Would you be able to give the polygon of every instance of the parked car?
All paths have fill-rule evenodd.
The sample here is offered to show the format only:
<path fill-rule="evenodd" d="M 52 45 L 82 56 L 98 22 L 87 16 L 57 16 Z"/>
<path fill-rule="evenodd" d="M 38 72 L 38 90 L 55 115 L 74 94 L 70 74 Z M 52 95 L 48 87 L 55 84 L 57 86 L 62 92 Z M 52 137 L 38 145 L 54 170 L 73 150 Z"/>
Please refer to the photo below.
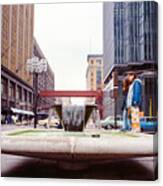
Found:
<path fill-rule="evenodd" d="M 48 127 L 58 127 L 56 126 L 60 125 L 60 121 L 57 117 L 53 116 L 50 120 L 48 117 L 43 119 L 38 119 L 38 125 L 46 127 L 50 126 Z"/>
<path fill-rule="evenodd" d="M 113 116 L 109 116 L 103 120 L 101 120 L 101 124 L 102 128 L 107 129 L 108 129 L 114 128 L 115 118 Z M 116 119 L 117 123 L 117 127 L 120 128 L 122 128 L 123 124 L 123 121 L 121 116 L 117 116 Z"/>
<path fill-rule="evenodd" d="M 145 116 L 147 117 L 141 117 L 140 120 L 140 127 L 142 132 L 156 132 L 158 128 L 158 121 L 157 117 L 149 117 Z"/>

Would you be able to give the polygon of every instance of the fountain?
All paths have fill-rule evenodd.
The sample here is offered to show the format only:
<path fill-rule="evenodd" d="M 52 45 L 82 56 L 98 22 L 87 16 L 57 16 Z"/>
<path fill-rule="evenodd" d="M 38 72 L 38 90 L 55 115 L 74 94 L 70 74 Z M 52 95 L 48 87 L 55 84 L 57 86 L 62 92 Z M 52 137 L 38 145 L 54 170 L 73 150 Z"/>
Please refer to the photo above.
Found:
<path fill-rule="evenodd" d="M 77 170 L 87 168 L 92 165 L 98 163 L 103 163 L 107 161 L 111 161 L 121 159 L 141 157 L 157 156 L 157 151 L 153 148 L 154 142 L 153 138 L 157 138 L 157 136 L 152 136 L 148 134 L 144 134 L 134 133 L 128 132 L 124 133 L 116 131 L 109 131 L 105 132 L 101 130 L 92 131 L 90 130 L 84 130 L 88 122 L 90 116 L 93 110 L 97 106 L 93 105 L 77 106 L 74 105 L 65 107 L 61 105 L 55 105 L 55 109 L 59 116 L 65 131 L 53 129 L 21 129 L 14 131 L 2 132 L 1 143 L 1 151 L 2 153 L 25 156 L 30 157 L 53 160 L 57 162 L 57 165 L 61 168 L 72 170 Z M 68 132 L 70 131 L 76 131 L 74 132 Z M 99 122 L 98 119 L 95 121 Z"/>
<path fill-rule="evenodd" d="M 83 131 L 83 130 L 85 127 L 93 110 L 96 108 L 96 105 L 84 105 L 86 106 L 72 105 L 65 106 L 59 105 L 55 105 L 54 107 L 59 116 L 65 130 L 66 131 Z"/>

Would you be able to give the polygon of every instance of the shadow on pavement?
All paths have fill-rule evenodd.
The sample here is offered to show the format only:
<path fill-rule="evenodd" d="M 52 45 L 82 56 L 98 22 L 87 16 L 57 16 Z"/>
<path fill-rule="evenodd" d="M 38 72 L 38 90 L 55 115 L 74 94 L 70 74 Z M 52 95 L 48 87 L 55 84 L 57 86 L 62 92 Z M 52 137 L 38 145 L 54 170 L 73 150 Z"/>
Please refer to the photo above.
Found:
<path fill-rule="evenodd" d="M 108 163 L 96 165 L 93 165 L 86 169 L 82 170 L 66 170 L 60 169 L 56 162 L 52 161 L 33 158 L 22 158 L 21 162 L 17 161 L 16 158 L 18 158 L 13 156 L 12 160 L 6 161 L 10 156 L 11 155 L 3 155 L 2 158 L 2 162 L 3 166 L 1 167 L 6 167 L 6 169 L 6 171 L 2 169 L 2 173 L 1 173 L 3 177 L 24 177 L 51 178 L 56 178 L 79 179 L 92 179 L 115 180 L 154 180 L 157 178 L 157 166 L 155 169 L 153 166 L 153 170 L 156 170 L 156 171 L 153 171 L 144 166 L 140 163 L 142 161 L 130 160 L 116 161 Z M 14 164 L 14 160 L 15 161 L 15 165 L 10 169 L 10 168 L 7 169 L 10 165 Z M 146 161 L 147 166 L 150 160 L 143 160 Z M 4 156 L 8 156 L 7 158 Z"/>

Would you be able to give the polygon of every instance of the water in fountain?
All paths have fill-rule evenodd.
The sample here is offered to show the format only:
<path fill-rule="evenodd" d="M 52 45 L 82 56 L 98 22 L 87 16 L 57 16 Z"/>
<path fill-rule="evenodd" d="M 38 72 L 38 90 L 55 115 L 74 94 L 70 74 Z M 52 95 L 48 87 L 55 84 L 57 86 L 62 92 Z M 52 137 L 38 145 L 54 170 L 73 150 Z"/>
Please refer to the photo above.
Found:
<path fill-rule="evenodd" d="M 82 131 L 83 129 L 85 117 L 85 107 L 83 106 L 74 105 L 70 105 L 70 106 L 63 107 L 62 114 L 63 123 L 65 128 L 65 130 L 72 131 Z"/>

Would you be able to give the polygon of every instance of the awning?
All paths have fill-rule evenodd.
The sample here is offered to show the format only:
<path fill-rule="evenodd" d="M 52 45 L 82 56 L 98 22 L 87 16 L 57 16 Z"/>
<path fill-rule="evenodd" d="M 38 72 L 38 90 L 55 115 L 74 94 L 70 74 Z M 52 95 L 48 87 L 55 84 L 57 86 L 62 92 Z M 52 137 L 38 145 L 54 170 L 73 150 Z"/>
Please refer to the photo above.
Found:
<path fill-rule="evenodd" d="M 11 108 L 11 111 L 14 113 L 27 115 L 31 115 L 34 116 L 34 113 L 31 111 L 24 110 L 15 108 Z"/>

